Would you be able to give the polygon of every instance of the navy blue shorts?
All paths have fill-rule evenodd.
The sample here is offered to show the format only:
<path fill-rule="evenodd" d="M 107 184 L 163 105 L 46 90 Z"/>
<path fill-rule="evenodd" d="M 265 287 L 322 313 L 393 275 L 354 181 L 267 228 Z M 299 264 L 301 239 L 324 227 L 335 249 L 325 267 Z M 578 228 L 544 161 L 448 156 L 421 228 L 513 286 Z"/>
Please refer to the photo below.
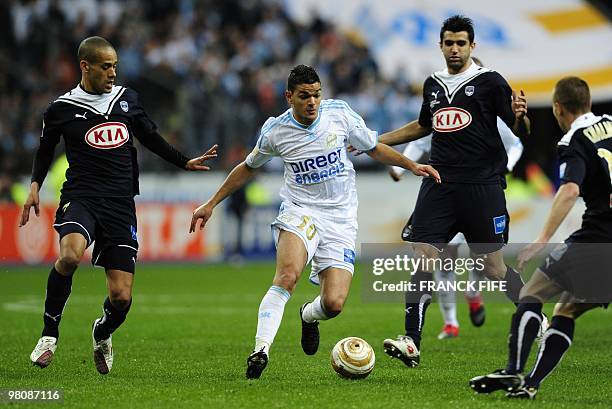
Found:
<path fill-rule="evenodd" d="M 411 230 L 402 236 L 406 241 L 432 244 L 441 250 L 459 231 L 463 233 L 470 248 L 475 254 L 487 254 L 501 249 L 507 241 L 508 236 L 509 222 L 504 192 L 501 184 L 478 184 L 444 183 L 438 184 L 432 179 L 428 178 L 423 180 L 412 217 Z"/>
<path fill-rule="evenodd" d="M 70 233 L 80 233 L 87 239 L 87 247 L 94 243 L 92 259 L 92 264 L 107 269 L 115 269 L 134 273 L 138 249 L 136 212 L 133 198 L 80 198 L 78 199 L 62 199 L 57 210 L 54 226 L 61 238 Z"/>
<path fill-rule="evenodd" d="M 558 245 L 545 259 L 540 268 L 547 276 L 565 290 L 583 302 L 606 305 L 612 301 L 612 243 L 606 243 L 602 239 L 594 236 L 587 242 L 588 236 L 581 228 L 569 237 L 565 242 Z"/>

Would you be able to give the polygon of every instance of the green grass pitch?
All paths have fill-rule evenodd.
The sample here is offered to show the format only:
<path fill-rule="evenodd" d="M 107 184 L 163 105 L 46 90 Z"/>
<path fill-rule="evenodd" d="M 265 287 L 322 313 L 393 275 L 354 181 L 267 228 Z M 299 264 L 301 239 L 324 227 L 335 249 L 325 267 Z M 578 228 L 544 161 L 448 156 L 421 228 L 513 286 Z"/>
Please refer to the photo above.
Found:
<path fill-rule="evenodd" d="M 466 384 L 469 378 L 503 366 L 505 360 L 507 332 L 513 307 L 510 303 L 487 305 L 487 323 L 481 328 L 471 328 L 464 302 L 459 304 L 459 317 L 462 325 L 459 339 L 438 341 L 435 337 L 442 324 L 437 305 L 432 305 L 427 315 L 421 366 L 410 370 L 398 361 L 389 359 L 382 351 L 382 339 L 398 335 L 403 329 L 403 306 L 390 304 L 368 304 L 361 301 L 357 278 L 344 312 L 333 321 L 321 323 L 321 348 L 315 356 L 304 356 L 300 347 L 299 306 L 319 291 L 304 276 L 286 307 L 284 320 L 271 351 L 270 364 L 259 381 L 245 380 L 245 361 L 252 348 L 259 302 L 270 284 L 273 272 L 272 263 L 250 263 L 237 267 L 221 264 L 197 265 L 140 265 L 136 277 L 133 307 L 126 322 L 114 335 L 115 363 L 110 375 L 102 376 L 95 371 L 91 356 L 90 325 L 99 313 L 106 292 L 102 270 L 83 264 L 74 278 L 72 294 L 62 320 L 60 341 L 53 363 L 44 370 L 31 366 L 28 357 L 40 334 L 47 268 L 1 268 L 0 276 L 0 389 L 63 389 L 64 402 L 50 405 L 67 408 L 144 408 L 157 407 L 230 408 L 255 407 L 263 409 L 293 407 L 330 408 L 393 408 L 400 407 L 431 408 L 512 408 L 517 407 L 559 408 L 612 407 L 611 312 L 601 309 L 589 312 L 577 322 L 574 344 L 557 370 L 545 381 L 535 402 L 509 401 L 500 393 L 484 396 L 474 395 Z M 330 367 L 329 353 L 336 340 L 352 335 L 363 337 L 374 346 L 377 360 L 373 373 L 366 380 L 352 381 L 339 378 Z M 545 310 L 550 313 L 553 305 L 546 305 Z"/>

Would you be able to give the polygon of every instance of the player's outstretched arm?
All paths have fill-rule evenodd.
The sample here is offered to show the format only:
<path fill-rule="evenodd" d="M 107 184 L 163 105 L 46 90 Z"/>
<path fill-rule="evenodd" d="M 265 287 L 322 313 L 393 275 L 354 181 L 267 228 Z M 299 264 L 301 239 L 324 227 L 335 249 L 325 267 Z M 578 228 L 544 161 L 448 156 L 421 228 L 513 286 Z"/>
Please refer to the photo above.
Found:
<path fill-rule="evenodd" d="M 554 198 L 551 210 L 541 232 L 535 242 L 527 246 L 520 251 L 518 257 L 518 267 L 520 268 L 544 247 L 550 240 L 568 214 L 571 209 L 574 205 L 580 193 L 580 187 L 575 183 L 569 182 L 562 185 L 557 192 Z"/>
<path fill-rule="evenodd" d="M 379 142 L 388 145 L 392 146 L 416 140 L 425 137 L 431 133 L 431 128 L 422 126 L 418 123 L 418 119 L 410 122 L 402 127 L 392 131 L 382 134 L 379 138 Z"/>
<path fill-rule="evenodd" d="M 201 156 L 191 159 L 187 158 L 170 144 L 155 130 L 147 130 L 141 127 L 137 127 L 135 135 L 142 145 L 165 160 L 184 170 L 197 171 L 206 171 L 211 169 L 207 166 L 202 165 L 207 160 L 217 157 L 217 144 L 209 149 Z"/>
<path fill-rule="evenodd" d="M 407 158 L 389 146 L 379 142 L 373 149 L 367 152 L 368 155 L 377 161 L 387 165 L 398 166 L 408 170 L 418 176 L 429 177 L 433 177 L 437 183 L 441 183 L 440 175 L 434 168 L 429 165 L 425 165 L 419 164 Z"/>
<path fill-rule="evenodd" d="M 191 233 L 195 231 L 198 220 L 202 219 L 199 228 L 202 231 L 205 225 L 212 215 L 213 210 L 218 204 L 245 184 L 257 173 L 257 169 L 251 168 L 243 162 L 234 168 L 214 195 L 206 202 L 194 210 L 189 231 Z"/>

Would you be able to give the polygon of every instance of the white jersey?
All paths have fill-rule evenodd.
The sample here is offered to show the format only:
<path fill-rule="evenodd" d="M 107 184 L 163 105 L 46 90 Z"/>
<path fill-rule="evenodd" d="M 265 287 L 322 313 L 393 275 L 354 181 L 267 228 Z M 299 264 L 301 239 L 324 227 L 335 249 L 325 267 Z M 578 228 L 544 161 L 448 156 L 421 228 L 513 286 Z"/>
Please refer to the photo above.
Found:
<path fill-rule="evenodd" d="M 520 140 L 504 122 L 497 116 L 497 128 L 508 157 L 507 168 L 508 172 L 512 170 L 520 158 L 524 149 Z M 419 161 L 422 156 L 429 153 L 431 149 L 432 136 L 430 135 L 408 143 L 403 152 L 404 156 L 413 161 Z M 401 174 L 405 173 L 405 169 L 394 166 L 393 168 L 396 173 Z"/>
<path fill-rule="evenodd" d="M 357 217 L 357 197 L 355 181 L 355 172 L 351 161 L 347 156 L 346 146 L 349 144 L 362 151 L 372 150 L 377 144 L 377 133 L 367 128 L 363 119 L 350 108 L 345 101 L 329 99 L 321 102 L 317 119 L 309 126 L 302 125 L 294 118 L 292 108 L 276 118 L 269 118 L 264 124 L 255 148 L 247 157 L 245 162 L 249 167 L 258 168 L 277 155 L 284 162 L 284 184 L 280 192 L 282 201 L 319 210 L 330 216 L 339 217 Z"/>

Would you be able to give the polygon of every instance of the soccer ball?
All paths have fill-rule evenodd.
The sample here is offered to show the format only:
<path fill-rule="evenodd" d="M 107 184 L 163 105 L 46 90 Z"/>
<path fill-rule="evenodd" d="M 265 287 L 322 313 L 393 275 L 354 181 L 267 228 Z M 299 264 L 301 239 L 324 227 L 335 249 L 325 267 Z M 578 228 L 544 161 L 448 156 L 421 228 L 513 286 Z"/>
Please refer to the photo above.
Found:
<path fill-rule="evenodd" d="M 333 368 L 341 377 L 353 379 L 364 378 L 368 376 L 373 370 L 375 363 L 375 355 L 371 346 L 363 339 L 356 337 L 348 337 L 339 341 L 333 348 L 331 354 L 331 364 Z"/>

